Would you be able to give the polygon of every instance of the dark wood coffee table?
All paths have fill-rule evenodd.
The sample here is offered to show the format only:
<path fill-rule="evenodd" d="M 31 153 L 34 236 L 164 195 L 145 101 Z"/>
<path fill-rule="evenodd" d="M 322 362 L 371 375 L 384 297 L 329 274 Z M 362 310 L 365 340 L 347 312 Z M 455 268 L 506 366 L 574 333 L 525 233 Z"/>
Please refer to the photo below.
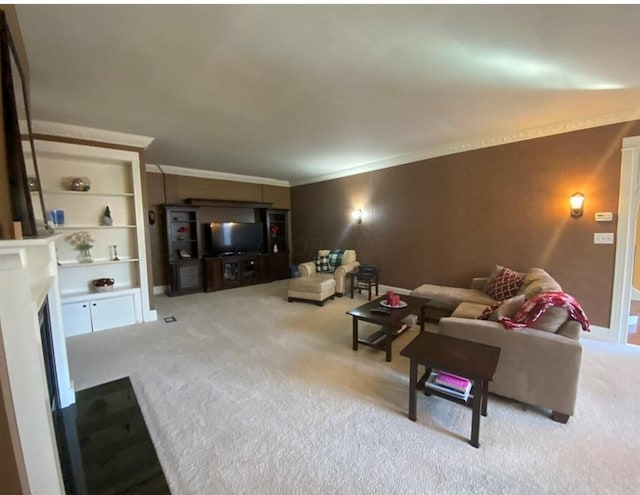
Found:
<path fill-rule="evenodd" d="M 407 303 L 407 307 L 396 309 L 391 309 L 390 314 L 383 314 L 371 312 L 372 309 L 380 307 L 380 302 L 386 299 L 384 296 L 346 312 L 353 317 L 352 323 L 353 335 L 353 350 L 357 352 L 359 344 L 386 351 L 386 361 L 391 363 L 391 343 L 398 335 L 394 331 L 400 324 L 401 320 L 412 314 L 419 314 L 420 324 L 420 331 L 423 332 L 425 318 L 424 309 L 429 299 L 417 297 L 407 296 L 400 296 L 401 300 Z M 359 338 L 358 333 L 358 321 L 363 321 L 379 325 L 383 328 L 366 338 Z"/>
<path fill-rule="evenodd" d="M 472 423 L 470 444 L 475 447 L 479 447 L 479 437 L 480 415 L 487 416 L 488 384 L 494 377 L 501 350 L 497 347 L 474 342 L 429 332 L 422 332 L 399 353 L 410 359 L 410 378 L 409 419 L 416 422 L 416 390 L 423 387 L 432 369 L 446 371 L 467 378 L 473 382 L 472 395 L 466 401 L 445 393 L 430 389 L 425 389 L 428 395 L 435 395 L 457 403 L 468 405 L 472 402 Z M 426 371 L 422 378 L 418 382 L 417 377 L 418 365 L 425 365 Z"/>

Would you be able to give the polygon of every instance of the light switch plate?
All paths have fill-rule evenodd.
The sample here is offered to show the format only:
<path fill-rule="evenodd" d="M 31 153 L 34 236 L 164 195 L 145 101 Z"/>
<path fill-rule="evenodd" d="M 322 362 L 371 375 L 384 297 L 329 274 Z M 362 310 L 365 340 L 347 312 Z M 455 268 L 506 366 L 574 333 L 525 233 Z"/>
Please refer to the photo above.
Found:
<path fill-rule="evenodd" d="M 614 242 L 614 234 L 612 233 L 594 233 L 594 244 L 613 244 Z"/>

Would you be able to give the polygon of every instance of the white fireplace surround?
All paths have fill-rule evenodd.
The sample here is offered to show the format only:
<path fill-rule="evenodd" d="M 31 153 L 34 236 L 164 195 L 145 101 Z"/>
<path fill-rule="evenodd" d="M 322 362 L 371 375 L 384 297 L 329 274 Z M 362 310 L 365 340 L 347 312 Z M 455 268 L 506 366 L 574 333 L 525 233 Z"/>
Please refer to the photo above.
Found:
<path fill-rule="evenodd" d="M 0 335 L 6 358 L 8 377 L 16 420 L 16 425 L 31 493 L 64 494 L 64 489 L 57 450 L 44 365 L 38 311 L 48 297 L 53 347 L 61 408 L 75 403 L 75 395 L 69 373 L 65 339 L 62 325 L 60 297 L 57 280 L 57 267 L 54 242 L 55 235 L 48 238 L 8 241 L 0 241 Z"/>

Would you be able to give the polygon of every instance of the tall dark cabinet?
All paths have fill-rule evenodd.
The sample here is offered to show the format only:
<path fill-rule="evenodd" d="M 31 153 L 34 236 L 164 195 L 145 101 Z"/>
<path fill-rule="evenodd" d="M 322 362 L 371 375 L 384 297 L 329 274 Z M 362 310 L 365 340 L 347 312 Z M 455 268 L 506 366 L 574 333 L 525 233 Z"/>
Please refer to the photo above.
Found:
<path fill-rule="evenodd" d="M 202 246 L 198 230 L 200 226 L 198 208 L 182 205 L 164 205 L 164 211 L 166 230 L 166 243 L 168 262 L 168 280 L 169 284 L 166 294 L 171 296 L 203 291 Z"/>
<path fill-rule="evenodd" d="M 289 263 L 288 228 L 288 217 L 289 211 L 282 209 L 267 209 L 265 212 L 265 221 L 267 233 L 267 243 L 269 255 L 268 266 L 268 277 L 271 281 L 289 278 L 290 274 Z"/>

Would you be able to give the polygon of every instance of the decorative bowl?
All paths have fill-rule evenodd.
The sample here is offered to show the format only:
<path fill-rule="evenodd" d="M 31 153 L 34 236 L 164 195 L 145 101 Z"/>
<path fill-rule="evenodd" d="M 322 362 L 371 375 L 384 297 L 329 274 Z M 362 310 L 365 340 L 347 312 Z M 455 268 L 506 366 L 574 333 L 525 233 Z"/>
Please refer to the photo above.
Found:
<path fill-rule="evenodd" d="M 93 289 L 97 292 L 107 292 L 112 291 L 114 286 L 115 280 L 111 278 L 99 278 L 101 279 L 96 279 L 91 282 Z"/>
<path fill-rule="evenodd" d="M 91 182 L 88 177 L 77 177 L 70 180 L 69 189 L 72 191 L 80 191 L 85 192 L 90 190 L 91 186 Z"/>

